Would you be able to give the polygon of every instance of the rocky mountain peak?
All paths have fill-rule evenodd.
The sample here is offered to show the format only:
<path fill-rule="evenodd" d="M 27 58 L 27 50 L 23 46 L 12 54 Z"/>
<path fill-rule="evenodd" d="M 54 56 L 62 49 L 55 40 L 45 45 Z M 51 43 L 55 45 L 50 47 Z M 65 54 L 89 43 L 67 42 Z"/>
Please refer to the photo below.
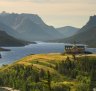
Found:
<path fill-rule="evenodd" d="M 96 15 L 92 16 L 90 16 L 88 23 L 89 24 L 95 25 L 96 27 Z"/>

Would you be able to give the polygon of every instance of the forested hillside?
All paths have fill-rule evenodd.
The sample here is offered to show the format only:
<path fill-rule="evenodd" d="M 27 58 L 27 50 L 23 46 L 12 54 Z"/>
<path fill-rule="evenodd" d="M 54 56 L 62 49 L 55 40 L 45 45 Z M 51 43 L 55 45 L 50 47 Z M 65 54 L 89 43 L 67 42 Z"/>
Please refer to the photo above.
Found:
<path fill-rule="evenodd" d="M 75 58 L 70 55 L 56 54 L 40 54 L 38 55 L 31 55 L 24 58 L 13 64 L 12 65 L 4 66 L 0 69 L 0 86 L 5 86 L 15 88 L 20 90 L 21 91 L 58 91 L 93 91 L 93 87 L 94 89 L 96 86 L 96 57 L 88 56 L 79 56 Z"/>

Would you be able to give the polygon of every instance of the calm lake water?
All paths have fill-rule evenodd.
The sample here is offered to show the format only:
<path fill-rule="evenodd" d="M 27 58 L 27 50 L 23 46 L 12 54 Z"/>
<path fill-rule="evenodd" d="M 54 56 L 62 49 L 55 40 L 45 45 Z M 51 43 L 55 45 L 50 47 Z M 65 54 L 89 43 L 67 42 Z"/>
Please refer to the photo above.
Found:
<path fill-rule="evenodd" d="M 11 51 L 3 52 L 1 52 L 2 58 L 0 60 L 0 66 L 4 64 L 7 64 L 12 63 L 19 59 L 24 57 L 25 56 L 32 54 L 36 54 L 47 53 L 59 53 L 57 52 L 61 53 L 64 52 L 64 43 L 40 43 L 36 44 L 32 44 L 22 47 L 5 47 L 3 48 L 11 49 Z M 96 47 L 95 49 L 93 48 L 89 48 L 87 49 L 95 53 L 96 53 Z"/>

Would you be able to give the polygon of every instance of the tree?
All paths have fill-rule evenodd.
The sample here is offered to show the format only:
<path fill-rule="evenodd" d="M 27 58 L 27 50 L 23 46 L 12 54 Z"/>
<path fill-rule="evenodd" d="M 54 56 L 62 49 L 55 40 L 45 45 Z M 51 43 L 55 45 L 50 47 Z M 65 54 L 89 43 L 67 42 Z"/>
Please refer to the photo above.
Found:
<path fill-rule="evenodd" d="M 50 71 L 47 71 L 48 79 L 48 81 L 47 79 L 48 83 L 49 91 L 51 91 L 51 76 Z"/>
<path fill-rule="evenodd" d="M 44 69 L 41 69 L 39 73 L 39 75 L 42 79 L 43 77 L 44 79 L 45 73 Z"/>

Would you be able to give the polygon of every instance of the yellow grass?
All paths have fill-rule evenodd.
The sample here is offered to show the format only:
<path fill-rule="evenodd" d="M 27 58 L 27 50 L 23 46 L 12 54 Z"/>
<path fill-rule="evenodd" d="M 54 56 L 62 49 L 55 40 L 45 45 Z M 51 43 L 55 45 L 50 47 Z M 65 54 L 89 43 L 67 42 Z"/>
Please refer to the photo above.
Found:
<path fill-rule="evenodd" d="M 66 59 L 67 58 L 66 54 L 65 56 L 60 54 L 54 54 L 50 53 L 52 54 L 43 54 L 31 55 L 24 58 L 19 61 L 19 63 L 22 63 L 23 60 L 23 62 L 27 62 L 38 61 L 36 60 L 41 61 L 47 62 L 45 61 L 49 62 L 56 61 L 61 61 Z M 68 56 L 72 57 L 69 55 L 68 55 Z"/>
<path fill-rule="evenodd" d="M 65 60 L 67 57 L 66 55 L 62 55 L 57 53 L 54 54 L 52 53 L 48 54 L 42 54 L 30 55 L 21 59 L 18 61 L 11 65 L 11 64 L 7 66 L 0 70 L 0 71 L 3 70 L 1 71 L 5 70 L 10 67 L 16 64 L 22 64 L 26 66 L 31 65 L 39 69 L 44 68 L 42 69 L 50 70 L 52 72 L 57 72 L 52 68 L 55 67 L 55 63 L 59 61 Z M 38 62 L 38 63 L 35 62 L 39 61 Z M 70 55 L 69 54 L 69 56 L 70 56 Z"/>

